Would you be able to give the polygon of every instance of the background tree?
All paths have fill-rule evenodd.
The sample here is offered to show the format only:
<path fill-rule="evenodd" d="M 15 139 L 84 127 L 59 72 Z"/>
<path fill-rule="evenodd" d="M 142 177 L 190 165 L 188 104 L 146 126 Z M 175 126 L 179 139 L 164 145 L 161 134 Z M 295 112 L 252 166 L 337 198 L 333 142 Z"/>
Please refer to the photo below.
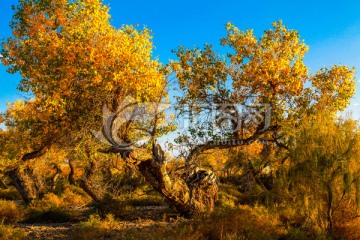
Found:
<path fill-rule="evenodd" d="M 309 221 L 326 229 L 329 236 L 332 236 L 334 223 L 337 221 L 342 221 L 345 216 L 337 217 L 339 212 L 346 210 L 349 218 L 356 216 L 360 193 L 358 188 L 360 173 L 358 162 L 359 132 L 357 124 L 354 120 L 348 119 L 335 119 L 324 113 L 320 113 L 316 116 L 311 116 L 306 119 L 299 128 L 294 145 L 289 152 L 290 165 L 287 173 L 285 176 L 290 194 L 296 193 L 298 204 L 302 204 L 303 208 L 308 212 Z"/>
<path fill-rule="evenodd" d="M 176 52 L 179 61 L 173 61 L 170 66 L 178 79 L 178 84 L 180 92 L 178 99 L 179 103 L 189 105 L 189 108 L 179 108 L 177 113 L 181 116 L 187 115 L 194 116 L 198 115 L 204 116 L 200 122 L 194 122 L 189 132 L 192 140 L 187 136 L 178 138 L 179 142 L 196 142 L 199 137 L 206 140 L 201 144 L 194 144 L 189 155 L 194 158 L 208 150 L 216 148 L 227 149 L 243 145 L 247 145 L 260 138 L 281 148 L 286 149 L 292 140 L 293 133 L 306 114 L 314 114 L 324 108 L 329 108 L 330 114 L 335 114 L 344 109 L 354 93 L 355 85 L 354 70 L 344 66 L 334 66 L 329 69 L 322 69 L 313 75 L 309 74 L 303 60 L 308 48 L 295 30 L 290 30 L 279 22 L 273 22 L 273 28 L 264 32 L 263 36 L 257 39 L 252 30 L 241 31 L 232 24 L 227 24 L 228 36 L 220 41 L 225 46 L 229 47 L 234 51 L 223 58 L 213 51 L 211 46 L 207 45 L 202 49 L 187 49 L 181 46 Z M 230 125 L 230 131 L 214 131 L 214 125 L 219 126 L 224 118 L 226 115 Z M 253 121 L 252 110 L 260 114 L 260 119 Z M 267 113 L 269 117 L 268 127 L 264 121 Z M 215 144 L 221 140 L 223 144 Z M 210 117 L 215 112 L 215 118 Z"/>

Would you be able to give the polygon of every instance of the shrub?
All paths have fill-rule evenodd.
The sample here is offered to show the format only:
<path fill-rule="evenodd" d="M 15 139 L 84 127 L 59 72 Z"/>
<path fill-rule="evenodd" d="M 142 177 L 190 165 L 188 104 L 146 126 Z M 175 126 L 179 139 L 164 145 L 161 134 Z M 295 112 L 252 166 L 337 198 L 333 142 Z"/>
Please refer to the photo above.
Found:
<path fill-rule="evenodd" d="M 0 189 L 0 199 L 11 200 L 22 200 L 21 196 L 15 188 L 11 187 L 12 188 L 4 189 Z"/>
<path fill-rule="evenodd" d="M 287 227 L 296 227 L 294 228 L 300 227 L 303 225 L 306 220 L 306 219 L 305 215 L 300 213 L 300 210 L 293 207 L 292 208 L 288 206 L 277 210 L 279 214 L 280 221 Z"/>
<path fill-rule="evenodd" d="M 73 217 L 70 211 L 66 209 L 62 199 L 53 193 L 49 193 L 44 195 L 43 199 L 33 201 L 26 210 L 26 216 L 25 222 L 33 223 L 34 222 L 65 222 L 72 221 Z"/>
<path fill-rule="evenodd" d="M 277 215 L 269 212 L 266 208 L 258 206 L 250 207 L 252 206 L 243 205 L 245 206 L 240 206 L 234 209 L 230 212 L 219 209 L 213 215 L 208 223 L 202 225 L 201 229 L 206 239 L 277 239 L 287 233 L 286 229 L 282 227 Z"/>
<path fill-rule="evenodd" d="M 224 188 L 226 189 L 222 188 L 219 192 L 219 198 L 218 205 L 221 207 L 229 208 L 233 208 L 237 205 L 238 201 L 238 199 L 236 196 L 236 194 L 233 194 L 234 189 Z"/>
<path fill-rule="evenodd" d="M 13 240 L 18 240 L 23 239 L 28 235 L 22 229 L 11 227 L 13 226 L 8 226 L 1 224 L 0 225 L 0 239 Z"/>
<path fill-rule="evenodd" d="M 164 199 L 159 193 L 155 191 L 151 187 L 145 186 L 147 187 L 139 188 L 128 194 L 125 194 L 119 198 L 122 201 L 127 204 L 134 206 L 159 206 L 163 204 L 164 203 Z"/>
<path fill-rule="evenodd" d="M 92 214 L 94 215 L 90 215 L 89 219 L 87 221 L 80 223 L 77 229 L 76 230 L 74 238 L 77 239 L 101 239 L 108 235 L 109 238 L 110 236 L 109 230 L 114 229 L 115 229 L 118 224 L 115 219 L 113 215 L 110 214 L 106 215 L 105 219 L 101 219 L 101 217 L 97 214 Z"/>
<path fill-rule="evenodd" d="M 25 220 L 25 222 L 30 223 L 39 223 L 43 222 L 50 223 L 55 223 L 68 222 L 73 220 L 74 218 L 73 214 L 68 210 L 59 208 L 40 209 L 36 209 L 32 208 L 34 209 L 29 210 L 27 214 L 28 217 Z"/>
<path fill-rule="evenodd" d="M 18 206 L 13 202 L 12 201 L 0 200 L 0 221 L 2 222 L 11 223 L 15 223 L 20 220 L 22 216 L 22 212 L 19 206 Z"/>
<path fill-rule="evenodd" d="M 343 239 L 352 240 L 360 239 L 360 217 L 357 217 L 353 219 L 338 225 L 338 226 L 335 227 L 335 233 Z"/>
<path fill-rule="evenodd" d="M 62 199 L 63 204 L 69 206 L 81 206 L 86 205 L 87 201 L 88 203 L 90 199 L 85 193 L 85 195 L 77 189 L 75 188 L 71 189 L 66 187 L 61 197 Z"/>
<path fill-rule="evenodd" d="M 43 198 L 35 202 L 34 201 L 34 206 L 42 207 L 44 208 L 55 207 L 59 207 L 64 205 L 62 199 L 61 199 L 56 195 L 52 193 L 47 193 L 49 194 L 45 194 Z"/>
<path fill-rule="evenodd" d="M 101 217 L 104 217 L 109 214 L 116 216 L 114 217 L 119 217 L 133 210 L 134 208 L 126 202 L 123 201 L 116 198 L 112 198 L 109 196 L 105 196 L 102 202 L 98 203 L 94 202 L 93 205 L 93 213 L 100 214 Z"/>

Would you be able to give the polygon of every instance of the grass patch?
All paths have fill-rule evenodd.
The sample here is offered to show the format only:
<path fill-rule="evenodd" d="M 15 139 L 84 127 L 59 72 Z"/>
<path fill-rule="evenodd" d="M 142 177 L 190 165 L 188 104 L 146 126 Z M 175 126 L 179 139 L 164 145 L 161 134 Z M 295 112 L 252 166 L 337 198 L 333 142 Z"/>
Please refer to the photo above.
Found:
<path fill-rule="evenodd" d="M 112 215 L 108 215 L 103 219 L 98 215 L 92 215 L 86 222 L 80 223 L 76 232 L 76 239 L 102 239 L 106 238 L 113 239 L 167 239 L 171 240 L 184 239 L 194 240 L 207 239 L 262 239 L 279 239 L 287 236 L 287 230 L 282 226 L 278 218 L 268 212 L 265 208 L 261 207 L 240 206 L 232 209 L 231 211 L 226 208 L 219 210 L 212 214 L 210 218 L 190 220 L 181 219 L 172 223 L 166 222 L 160 223 L 153 222 L 149 224 L 145 224 L 136 226 L 124 226 L 123 223 L 116 221 Z"/>
<path fill-rule="evenodd" d="M 73 221 L 76 217 L 68 210 L 59 208 L 51 208 L 49 209 L 32 209 L 28 212 L 28 216 L 24 221 L 24 222 L 29 223 L 56 223 L 69 222 Z"/>
<path fill-rule="evenodd" d="M 27 233 L 21 229 L 15 227 L 9 226 L 2 224 L 0 224 L 0 239 L 13 240 L 18 240 L 25 239 L 25 238 L 27 235 Z"/>
<path fill-rule="evenodd" d="M 110 237 L 114 234 L 110 231 L 115 229 L 118 224 L 113 215 L 109 213 L 103 220 L 99 215 L 95 214 L 92 214 L 94 215 L 90 215 L 89 219 L 87 221 L 80 223 L 74 234 L 74 239 L 85 239 L 83 240 L 92 239 L 101 239 L 106 238 L 113 239 Z"/>
<path fill-rule="evenodd" d="M 53 223 L 68 222 L 73 221 L 79 217 L 77 213 L 68 209 L 68 203 L 64 203 L 64 198 L 61 198 L 56 195 L 51 193 L 45 195 L 42 199 L 33 201 L 27 208 L 25 213 L 26 217 L 24 222 L 29 223 Z"/>

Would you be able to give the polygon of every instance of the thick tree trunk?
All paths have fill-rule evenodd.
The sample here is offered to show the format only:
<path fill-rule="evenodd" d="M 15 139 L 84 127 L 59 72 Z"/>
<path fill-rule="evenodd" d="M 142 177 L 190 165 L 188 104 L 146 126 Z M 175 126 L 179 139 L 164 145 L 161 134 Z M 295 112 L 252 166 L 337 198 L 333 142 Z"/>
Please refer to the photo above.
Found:
<path fill-rule="evenodd" d="M 327 235 L 330 237 L 332 237 L 333 233 L 333 218 L 332 214 L 333 202 L 333 194 L 330 183 L 328 183 L 326 184 L 327 194 L 327 207 L 326 211 L 327 217 L 327 225 L 328 223 L 327 230 Z"/>
<path fill-rule="evenodd" d="M 94 201 L 100 203 L 103 201 L 104 193 L 103 189 L 99 189 L 99 186 L 94 186 L 94 177 L 97 167 L 96 168 L 96 163 L 95 161 L 91 161 L 90 164 L 90 168 L 89 168 L 86 170 L 84 179 L 79 180 L 79 185 L 93 200 Z"/>
<path fill-rule="evenodd" d="M 157 128 L 161 125 L 160 120 L 160 115 L 161 109 L 155 107 L 155 113 L 153 108 L 144 111 L 136 104 L 127 104 L 122 103 L 121 108 L 119 108 L 119 100 L 113 103 L 113 110 L 116 110 L 114 114 L 104 114 L 104 124 L 101 132 L 92 132 L 99 139 L 106 140 L 112 147 L 98 151 L 105 153 L 117 153 L 128 166 L 139 171 L 144 177 L 148 183 L 152 185 L 154 189 L 164 196 L 168 202 L 178 210 L 183 216 L 190 217 L 196 215 L 200 215 L 206 212 L 211 212 L 213 209 L 218 196 L 218 180 L 214 173 L 210 170 L 196 169 L 192 171 L 188 171 L 184 174 L 175 176 L 175 174 L 169 174 L 167 170 L 167 161 L 164 153 L 160 146 L 156 143 Z M 152 128 L 144 131 L 152 136 L 152 150 L 145 148 L 139 149 L 133 146 L 125 146 L 122 144 L 130 142 L 126 133 L 136 117 L 144 118 L 147 114 L 151 119 Z M 127 107 L 131 114 L 131 120 L 127 121 L 124 125 L 126 129 L 120 138 L 119 133 L 120 109 L 125 110 Z M 202 145 L 189 153 L 189 159 L 195 158 L 202 151 L 207 150 L 208 145 Z M 159 105 L 163 99 L 159 98 Z"/>
<path fill-rule="evenodd" d="M 120 151 L 120 154 L 127 165 L 136 167 L 145 178 L 154 188 L 156 190 L 166 198 L 169 203 L 173 206 L 183 215 L 187 217 L 190 217 L 213 211 L 218 195 L 218 183 L 217 178 L 213 172 L 209 170 L 205 170 L 197 168 L 192 171 L 183 177 L 175 177 L 171 178 L 168 173 L 164 153 L 159 145 L 154 145 L 152 154 L 153 158 L 145 160 L 137 160 L 133 151 Z"/>
<path fill-rule="evenodd" d="M 21 165 L 7 172 L 7 174 L 11 179 L 15 187 L 26 203 L 28 203 L 37 198 L 38 198 L 40 192 L 40 194 L 44 193 L 40 181 L 36 182 L 35 177 L 32 172 L 30 168 L 24 164 Z M 21 161 L 24 163 L 30 160 L 41 156 L 46 153 L 46 152 L 50 147 L 52 143 L 53 136 L 45 140 L 44 144 L 38 149 L 32 152 L 26 154 L 22 156 Z"/>
<path fill-rule="evenodd" d="M 69 166 L 70 170 L 70 172 L 68 176 L 68 180 L 70 184 L 75 185 L 76 183 L 74 175 L 75 175 L 75 166 L 72 159 L 70 158 L 68 161 Z"/>
<path fill-rule="evenodd" d="M 62 172 L 60 168 L 57 164 L 54 164 L 55 173 L 54 174 L 51 178 L 51 186 L 52 190 L 55 190 L 56 186 L 56 184 L 57 180 Z"/>
<path fill-rule="evenodd" d="M 213 211 L 218 195 L 218 184 L 217 179 L 214 173 L 209 170 L 195 169 L 189 176 L 186 180 L 187 185 L 189 186 L 190 192 L 190 208 L 189 215 L 195 215 L 200 214 L 204 212 L 209 212 Z"/>
<path fill-rule="evenodd" d="M 28 168 L 22 169 L 18 167 L 8 172 L 8 175 L 11 179 L 15 187 L 22 197 L 25 202 L 28 203 L 37 198 L 38 196 L 36 187 L 34 182 L 32 178 L 28 175 Z"/>
<path fill-rule="evenodd" d="M 98 203 L 102 202 L 103 198 L 101 197 L 104 195 L 99 194 L 96 190 L 95 192 L 91 184 L 87 181 L 82 180 L 79 182 L 79 186 L 92 198 L 92 200 Z"/>
<path fill-rule="evenodd" d="M 81 179 L 76 180 L 75 177 L 75 173 L 76 167 L 72 158 L 70 157 L 68 161 L 70 172 L 68 176 L 68 180 L 71 185 L 77 186 L 84 190 L 92 199 L 95 202 L 100 203 L 103 201 L 104 193 L 103 189 L 99 189 L 100 187 L 99 186 L 95 186 L 95 174 L 97 170 L 97 165 L 95 161 L 93 160 L 90 161 L 90 165 L 87 169 L 86 167 L 84 175 Z M 90 154 L 87 149 L 86 155 L 87 154 L 88 159 L 90 159 Z"/>

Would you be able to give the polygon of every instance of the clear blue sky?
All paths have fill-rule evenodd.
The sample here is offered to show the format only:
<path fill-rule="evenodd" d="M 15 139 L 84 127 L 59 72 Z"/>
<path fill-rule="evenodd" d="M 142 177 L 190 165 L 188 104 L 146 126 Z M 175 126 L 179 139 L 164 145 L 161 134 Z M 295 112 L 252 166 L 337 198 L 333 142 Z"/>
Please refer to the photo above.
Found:
<path fill-rule="evenodd" d="M 305 60 L 311 71 L 315 71 L 321 67 L 336 64 L 342 64 L 357 67 L 357 78 L 360 79 L 360 0 L 340 1 L 316 1 L 312 0 L 274 1 L 267 0 L 259 1 L 213 1 L 209 0 L 205 1 L 164 1 L 134 0 L 130 1 L 112 0 L 103 0 L 110 5 L 113 25 L 118 27 L 124 24 L 136 24 L 145 25 L 153 31 L 155 47 L 154 53 L 164 64 L 175 57 L 170 51 L 180 45 L 191 47 L 195 45 L 201 46 L 205 43 L 210 43 L 220 50 L 219 39 L 225 36 L 224 26 L 229 20 L 241 29 L 250 28 L 255 30 L 256 35 L 261 35 L 264 30 L 270 28 L 272 21 L 282 19 L 284 24 L 293 29 L 297 29 L 301 36 L 310 47 L 310 51 L 307 55 Z M 11 75 L 6 72 L 4 67 L 0 65 L 0 111 L 5 111 L 7 102 L 12 101 L 22 96 L 16 90 L 16 86 L 20 78 L 18 75 Z M 0 0 L 0 39 L 11 35 L 9 25 L 12 15 L 11 5 L 17 4 L 17 0 Z M 358 90 L 356 96 L 350 107 L 356 119 L 360 119 L 360 95 Z"/>

